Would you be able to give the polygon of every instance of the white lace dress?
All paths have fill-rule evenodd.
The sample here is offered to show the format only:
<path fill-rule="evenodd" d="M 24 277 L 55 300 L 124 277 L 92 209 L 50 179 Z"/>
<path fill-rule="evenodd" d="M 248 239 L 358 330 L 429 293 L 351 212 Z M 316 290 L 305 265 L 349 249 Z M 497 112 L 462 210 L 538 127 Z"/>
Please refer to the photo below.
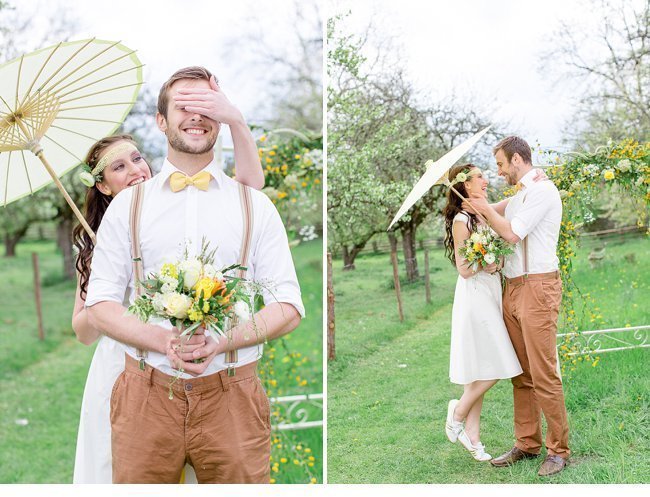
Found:
<path fill-rule="evenodd" d="M 506 379 L 522 374 L 522 370 L 511 342 L 502 317 L 502 288 L 499 274 L 489 274 L 480 270 L 476 275 L 466 279 L 459 275 L 456 286 L 452 314 L 450 361 L 450 382 L 457 384 L 467 384 L 477 380 Z M 469 218 L 465 213 L 458 213 L 453 221 L 469 224 Z"/>
<path fill-rule="evenodd" d="M 93 483 L 108 484 L 112 483 L 112 462 L 110 412 L 110 399 L 115 381 L 124 369 L 125 361 L 125 352 L 123 346 L 118 342 L 106 336 L 102 336 L 96 348 L 89 370 L 82 401 L 75 460 L 73 483 Z M 197 483 L 196 477 L 193 469 L 188 463 L 185 467 L 185 483 Z"/>

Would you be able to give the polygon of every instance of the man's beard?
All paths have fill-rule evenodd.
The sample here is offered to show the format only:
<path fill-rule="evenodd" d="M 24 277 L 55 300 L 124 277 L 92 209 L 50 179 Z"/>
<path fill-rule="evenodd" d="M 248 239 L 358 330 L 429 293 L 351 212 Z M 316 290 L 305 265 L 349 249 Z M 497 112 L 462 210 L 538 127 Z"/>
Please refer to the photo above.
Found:
<path fill-rule="evenodd" d="M 217 139 L 218 133 L 213 136 L 205 145 L 204 147 L 197 149 L 189 146 L 178 132 L 170 129 L 167 133 L 168 143 L 171 148 L 178 152 L 199 155 L 209 152 L 213 149 Z"/>

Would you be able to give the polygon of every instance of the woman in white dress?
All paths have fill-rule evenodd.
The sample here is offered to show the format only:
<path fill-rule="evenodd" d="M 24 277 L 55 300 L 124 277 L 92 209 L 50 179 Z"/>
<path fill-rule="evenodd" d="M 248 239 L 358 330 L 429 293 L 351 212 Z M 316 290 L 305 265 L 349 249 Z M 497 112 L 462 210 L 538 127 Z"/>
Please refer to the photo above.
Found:
<path fill-rule="evenodd" d="M 454 443 L 458 440 L 479 461 L 491 460 L 480 440 L 480 417 L 484 394 L 500 379 L 510 378 L 521 374 L 522 370 L 517 358 L 502 317 L 502 291 L 497 262 L 473 271 L 459 252 L 465 241 L 483 223 L 472 213 L 463 211 L 461 199 L 450 190 L 447 197 L 447 204 L 443 211 L 446 229 L 445 246 L 446 254 L 459 273 L 455 291 L 452 314 L 450 364 L 450 379 L 452 383 L 463 385 L 464 391 L 460 399 L 454 399 L 449 402 L 445 432 L 450 441 Z M 452 167 L 449 173 L 449 179 L 452 183 L 461 172 L 466 175 L 468 181 L 455 183 L 454 188 L 465 197 L 477 192 L 487 196 L 487 181 L 480 170 L 471 164 Z M 506 199 L 497 207 L 505 209 Z"/>
<path fill-rule="evenodd" d="M 73 483 L 112 483 L 111 433 L 110 424 L 110 397 L 114 383 L 124 367 L 124 351 L 118 342 L 101 334 L 90 325 L 84 305 L 94 244 L 82 226 L 76 226 L 73 232 L 73 242 L 79 253 L 76 264 L 79 275 L 72 321 L 72 326 L 79 341 L 89 346 L 99 339 L 90 367 L 83 396 L 76 451 Z M 90 184 L 85 203 L 85 216 L 91 228 L 96 232 L 107 208 L 114 196 L 125 188 L 151 178 L 152 172 L 140 153 L 132 137 L 128 135 L 116 135 L 101 140 L 91 147 L 86 158 L 86 164 L 93 170 L 100 181 L 88 180 Z M 250 136 L 242 141 L 247 151 L 238 157 L 235 180 L 261 190 L 265 181 L 254 140 Z M 186 465 L 183 480 L 187 483 L 196 483 L 193 467 Z M 105 166 L 101 172 L 94 169 L 103 158 Z M 199 344 L 199 340 L 194 346 L 185 346 L 188 353 Z M 125 294 L 125 303 L 129 296 Z"/>

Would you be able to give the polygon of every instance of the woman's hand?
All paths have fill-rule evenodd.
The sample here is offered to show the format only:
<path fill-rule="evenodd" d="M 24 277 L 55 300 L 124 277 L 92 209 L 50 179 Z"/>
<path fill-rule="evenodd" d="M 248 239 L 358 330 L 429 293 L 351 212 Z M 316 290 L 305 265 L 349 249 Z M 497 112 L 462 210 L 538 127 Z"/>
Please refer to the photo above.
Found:
<path fill-rule="evenodd" d="M 542 169 L 536 169 L 536 174 L 533 179 L 534 182 L 544 181 L 549 179 L 544 170 Z"/>
<path fill-rule="evenodd" d="M 486 265 L 488 266 L 483 267 L 483 271 L 484 271 L 489 274 L 491 274 L 495 273 L 498 269 L 497 263 L 496 262 L 494 263 Z"/>

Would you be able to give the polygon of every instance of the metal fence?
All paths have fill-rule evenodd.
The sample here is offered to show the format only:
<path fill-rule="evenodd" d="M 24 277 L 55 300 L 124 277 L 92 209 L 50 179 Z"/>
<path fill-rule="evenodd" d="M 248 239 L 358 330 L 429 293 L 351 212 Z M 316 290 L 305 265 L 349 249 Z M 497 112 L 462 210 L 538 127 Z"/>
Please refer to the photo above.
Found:
<path fill-rule="evenodd" d="M 282 416 L 278 416 L 284 421 L 272 426 L 274 430 L 286 431 L 287 430 L 299 430 L 323 426 L 323 393 L 317 393 L 313 394 L 297 395 L 270 398 L 270 402 L 273 408 L 282 409 Z M 320 414 L 319 419 L 309 419 L 315 412 Z"/>

